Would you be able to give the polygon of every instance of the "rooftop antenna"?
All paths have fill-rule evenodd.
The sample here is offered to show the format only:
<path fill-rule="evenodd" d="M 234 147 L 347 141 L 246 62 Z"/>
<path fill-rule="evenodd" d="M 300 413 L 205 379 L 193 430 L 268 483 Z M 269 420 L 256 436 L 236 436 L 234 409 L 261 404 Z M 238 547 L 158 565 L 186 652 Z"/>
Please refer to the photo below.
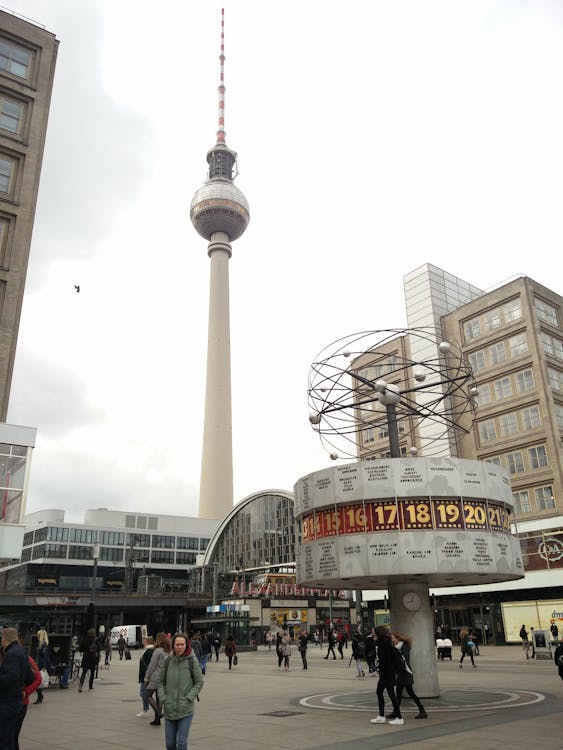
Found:
<path fill-rule="evenodd" d="M 225 123 L 224 113 L 225 101 L 224 67 L 225 56 L 224 51 L 224 7 L 221 10 L 221 26 L 220 61 L 220 81 L 218 89 L 219 95 L 218 121 L 217 140 L 217 144 L 226 144 L 226 135 L 224 127 Z"/>

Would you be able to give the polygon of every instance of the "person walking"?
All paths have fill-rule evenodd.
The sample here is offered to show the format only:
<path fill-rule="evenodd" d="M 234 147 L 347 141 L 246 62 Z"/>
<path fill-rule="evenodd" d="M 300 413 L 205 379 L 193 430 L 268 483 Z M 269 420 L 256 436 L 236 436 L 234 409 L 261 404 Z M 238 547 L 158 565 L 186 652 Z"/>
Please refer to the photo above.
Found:
<path fill-rule="evenodd" d="M 99 657 L 98 643 L 94 629 L 90 628 L 81 643 L 80 650 L 82 653 L 82 673 L 79 682 L 78 692 L 83 692 L 83 687 L 87 672 L 89 672 L 89 690 L 94 690 L 93 684 Z"/>
<path fill-rule="evenodd" d="M 197 632 L 193 634 L 189 644 L 194 654 L 201 666 L 203 652 L 201 638 L 201 633 Z"/>
<path fill-rule="evenodd" d="M 519 632 L 519 636 L 522 642 L 522 647 L 525 654 L 527 661 L 529 658 L 529 642 L 528 631 L 527 633 L 524 623 Z"/>
<path fill-rule="evenodd" d="M 104 666 L 109 667 L 110 665 L 112 654 L 112 650 L 110 637 L 109 635 L 105 638 L 104 645 L 104 654 L 105 658 L 104 662 Z"/>
<path fill-rule="evenodd" d="M 213 639 L 212 644 L 215 652 L 216 660 L 217 662 L 219 659 L 219 655 L 221 643 L 221 639 L 219 634 L 217 633 Z"/>
<path fill-rule="evenodd" d="M 307 655 L 308 639 L 307 634 L 305 630 L 301 630 L 300 634 L 299 641 L 298 649 L 301 655 L 303 667 L 306 671 L 308 668 L 307 660 L 306 653 Z"/>
<path fill-rule="evenodd" d="M 268 650 L 271 651 L 272 642 L 273 638 L 271 631 L 267 631 L 265 635 L 265 643 L 268 647 Z"/>
<path fill-rule="evenodd" d="M 355 661 L 357 672 L 357 677 L 361 678 L 365 677 L 365 672 L 363 668 L 363 660 L 365 657 L 365 642 L 361 633 L 359 630 L 354 630 L 352 637 L 352 642 L 351 646 L 352 650 L 352 657 Z"/>
<path fill-rule="evenodd" d="M 283 656 L 281 649 L 281 643 L 283 635 L 283 631 L 278 630 L 276 634 L 276 642 L 275 649 L 278 662 L 278 670 L 282 670 Z"/>
<path fill-rule="evenodd" d="M 375 632 L 379 677 L 376 690 L 378 701 L 379 715 L 375 718 L 370 720 L 370 723 L 378 724 L 386 722 L 385 712 L 384 691 L 388 691 L 387 692 L 392 704 L 394 717 L 388 722 L 392 725 L 403 725 L 404 721 L 401 714 L 400 709 L 395 692 L 396 672 L 396 667 L 397 659 L 393 652 L 395 649 L 392 642 L 390 633 L 386 627 L 382 626 L 377 626 Z"/>
<path fill-rule="evenodd" d="M 32 683 L 24 686 L 23 699 L 23 706 L 21 711 L 17 718 L 15 730 L 14 743 L 14 750 L 19 750 L 19 736 L 27 711 L 29 702 L 29 698 L 32 693 L 38 689 L 41 684 L 42 678 L 40 670 L 37 663 L 33 660 L 31 656 L 28 656 L 28 661 L 34 675 L 34 679 Z"/>
<path fill-rule="evenodd" d="M 402 668 L 397 672 L 397 679 L 396 683 L 397 691 L 397 702 L 400 708 L 403 690 L 405 690 L 418 708 L 419 712 L 414 719 L 427 719 L 427 714 L 420 700 L 413 689 L 414 677 L 410 661 L 410 656 L 412 645 L 412 641 L 410 637 L 397 633 L 391 633 L 391 639 L 394 646 L 402 656 L 402 661 L 399 663 Z M 391 719 L 396 718 L 394 713 L 387 717 Z"/>
<path fill-rule="evenodd" d="M 201 643 L 202 654 L 201 658 L 200 663 L 202 670 L 203 675 L 207 674 L 206 673 L 207 665 L 208 661 L 212 658 L 212 649 L 210 639 L 206 636 L 202 638 Z"/>
<path fill-rule="evenodd" d="M 554 654 L 554 661 L 558 669 L 559 676 L 563 681 L 563 642 L 556 647 Z"/>
<path fill-rule="evenodd" d="M 188 737 L 194 713 L 195 700 L 203 687 L 204 682 L 200 664 L 195 657 L 185 634 L 177 633 L 173 638 L 172 645 L 173 653 L 166 661 L 160 672 L 157 685 L 158 695 L 165 719 L 165 738 L 166 750 L 188 750 Z"/>
<path fill-rule="evenodd" d="M 284 671 L 289 671 L 289 667 L 291 651 L 291 642 L 289 634 L 285 632 L 282 637 L 280 647 L 280 651 L 282 655 L 283 659 L 283 665 Z"/>
<path fill-rule="evenodd" d="M 230 633 L 226 639 L 224 652 L 228 659 L 228 669 L 231 670 L 233 662 L 234 657 L 236 652 L 236 644 L 232 635 Z"/>
<path fill-rule="evenodd" d="M 459 664 L 460 669 L 463 668 L 463 661 L 465 656 L 469 656 L 472 664 L 475 669 L 476 665 L 474 661 L 474 656 L 473 656 L 475 644 L 471 638 L 467 627 L 463 627 L 460 631 L 460 640 L 461 656 Z"/>
<path fill-rule="evenodd" d="M 23 708 L 23 695 L 25 686 L 31 684 L 37 677 L 32 674 L 29 661 L 25 651 L 18 640 L 18 634 L 16 629 L 11 627 L 3 627 L 1 633 L 1 642 L 3 650 L 2 661 L 0 667 L 0 750 L 14 750 L 18 724 Z"/>
<path fill-rule="evenodd" d="M 551 625 L 550 630 L 553 640 L 556 644 L 558 641 L 558 627 L 554 620 Z"/>
<path fill-rule="evenodd" d="M 119 659 L 123 661 L 123 657 L 125 649 L 127 645 L 125 639 L 122 634 L 120 635 L 117 642 L 117 647 L 119 655 Z"/>
<path fill-rule="evenodd" d="M 368 672 L 369 676 L 377 676 L 376 659 L 376 647 L 375 630 L 373 627 L 365 639 L 365 656 L 368 667 Z"/>
<path fill-rule="evenodd" d="M 334 632 L 331 629 L 328 634 L 327 641 L 328 645 L 326 657 L 325 655 L 324 659 L 326 660 L 329 658 L 329 654 L 332 653 L 334 661 L 336 658 L 334 647 L 336 643 Z"/>
<path fill-rule="evenodd" d="M 345 640 L 344 635 L 342 630 L 338 630 L 336 637 L 337 641 L 337 649 L 342 659 L 344 658 L 343 653 L 343 649 L 345 644 Z"/>
<path fill-rule="evenodd" d="M 156 643 L 148 666 L 145 673 L 144 679 L 147 701 L 153 710 L 155 715 L 153 720 L 149 723 L 154 726 L 160 726 L 162 715 L 161 707 L 158 701 L 157 687 L 160 671 L 172 651 L 171 641 L 168 635 L 164 632 L 159 632 L 156 637 Z"/>
<path fill-rule="evenodd" d="M 139 680 L 139 692 L 142 702 L 142 711 L 136 714 L 136 717 L 141 718 L 147 716 L 150 711 L 150 705 L 148 701 L 147 688 L 145 681 L 146 672 L 151 660 L 154 649 L 154 639 L 148 636 L 143 639 L 144 650 L 139 661 L 138 682 Z"/>
<path fill-rule="evenodd" d="M 52 673 L 52 669 L 51 656 L 49 646 L 49 638 L 46 630 L 42 629 L 37 631 L 36 635 L 38 640 L 37 657 L 37 665 L 40 671 L 45 669 L 49 675 Z M 43 691 L 39 684 L 36 691 L 37 695 L 34 704 L 40 704 L 44 701 Z"/>

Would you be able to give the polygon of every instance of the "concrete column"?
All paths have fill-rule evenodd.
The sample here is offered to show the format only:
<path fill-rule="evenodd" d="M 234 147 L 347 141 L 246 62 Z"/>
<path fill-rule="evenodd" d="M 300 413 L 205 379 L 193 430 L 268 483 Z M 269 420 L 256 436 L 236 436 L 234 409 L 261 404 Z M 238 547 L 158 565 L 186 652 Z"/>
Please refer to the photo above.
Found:
<path fill-rule="evenodd" d="M 229 309 L 229 279 L 228 262 L 231 255 L 231 247 L 227 234 L 219 232 L 212 235 L 207 251 L 211 259 L 206 390 L 199 506 L 199 518 L 222 519 L 231 511 L 233 504 L 232 427 L 231 404 L 230 326 Z"/>
<path fill-rule="evenodd" d="M 390 598 L 391 620 L 391 629 L 412 637 L 412 649 L 410 659 L 415 681 L 414 690 L 420 698 L 439 696 L 440 692 L 438 678 L 434 630 L 433 612 L 430 603 L 428 586 L 425 582 L 409 583 L 389 583 L 388 589 Z M 420 603 L 416 609 L 410 609 L 406 606 L 404 596 L 414 594 L 407 601 L 413 600 L 416 604 Z"/>

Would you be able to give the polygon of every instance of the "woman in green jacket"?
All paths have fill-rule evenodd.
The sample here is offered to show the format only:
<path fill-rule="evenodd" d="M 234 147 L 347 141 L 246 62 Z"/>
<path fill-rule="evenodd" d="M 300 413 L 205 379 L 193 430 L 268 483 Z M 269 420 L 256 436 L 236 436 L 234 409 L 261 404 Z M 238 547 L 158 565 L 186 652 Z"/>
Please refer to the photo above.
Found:
<path fill-rule="evenodd" d="M 187 635 L 178 632 L 173 639 L 173 653 L 162 666 L 159 674 L 157 691 L 165 719 L 165 736 L 166 750 L 187 750 L 188 744 L 188 736 L 193 716 L 195 699 L 203 686 L 203 675 L 198 661 L 195 657 L 189 644 Z"/>

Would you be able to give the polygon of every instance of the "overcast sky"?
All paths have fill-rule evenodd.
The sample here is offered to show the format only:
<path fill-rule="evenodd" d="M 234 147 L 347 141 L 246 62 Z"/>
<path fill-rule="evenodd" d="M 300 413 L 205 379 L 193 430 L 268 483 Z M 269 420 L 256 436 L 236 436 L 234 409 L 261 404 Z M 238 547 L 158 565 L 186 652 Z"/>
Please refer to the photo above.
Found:
<path fill-rule="evenodd" d="M 406 325 L 402 276 L 424 263 L 432 263 L 484 289 L 522 273 L 559 292 L 563 233 L 563 4 L 557 0 L 521 0 L 300 2 L 141 0 L 5 0 L 10 9 L 41 23 L 61 40 L 8 418 L 9 422 L 38 427 L 27 510 L 66 508 L 68 520 L 80 520 L 86 507 L 197 515 L 204 398 L 209 268 L 207 245 L 188 220 L 190 200 L 206 176 L 206 151 L 215 143 L 221 5 L 225 6 L 226 143 L 240 155 L 238 185 L 250 203 L 251 223 L 234 247 L 230 268 L 235 503 L 253 491 L 270 488 L 291 490 L 298 477 L 331 463 L 307 420 L 307 380 L 310 363 L 324 346 L 348 333 Z"/>

